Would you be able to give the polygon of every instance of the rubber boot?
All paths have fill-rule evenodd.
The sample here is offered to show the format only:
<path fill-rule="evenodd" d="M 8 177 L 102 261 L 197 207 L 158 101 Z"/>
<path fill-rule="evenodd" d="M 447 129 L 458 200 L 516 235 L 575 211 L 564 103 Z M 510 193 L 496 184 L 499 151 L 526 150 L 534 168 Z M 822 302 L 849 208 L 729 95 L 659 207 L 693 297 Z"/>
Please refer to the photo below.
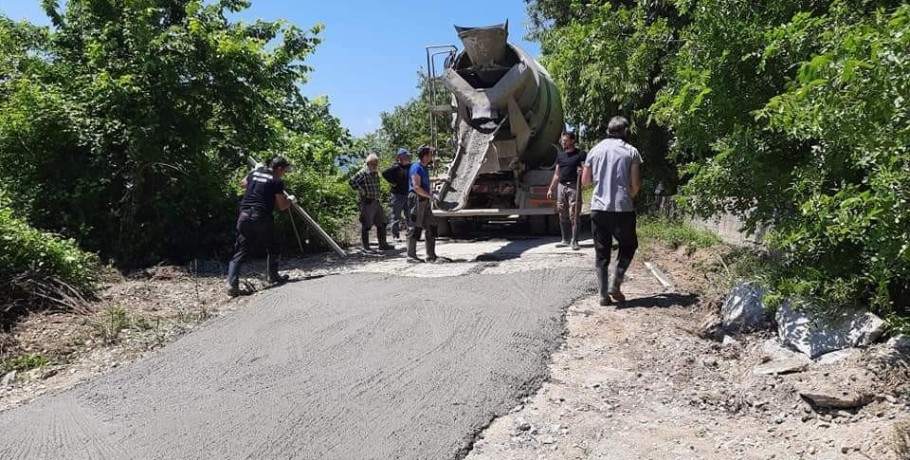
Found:
<path fill-rule="evenodd" d="M 625 297 L 621 291 L 621 286 L 623 282 L 626 269 L 621 267 L 618 263 L 615 269 L 614 274 L 609 286 L 609 295 L 615 300 L 619 302 L 625 302 Z"/>
<path fill-rule="evenodd" d="M 560 219 L 560 227 L 562 239 L 561 242 L 556 244 L 556 247 L 560 248 L 563 247 L 567 247 L 570 245 L 571 229 L 571 222 Z"/>
<path fill-rule="evenodd" d="M 239 285 L 240 273 L 240 268 L 238 263 L 234 261 L 230 261 L 228 269 L 228 292 L 229 296 L 234 297 L 238 296 L 240 293 Z"/>
<path fill-rule="evenodd" d="M 384 226 L 378 226 L 377 228 L 378 232 L 379 250 L 385 251 L 395 249 L 394 246 L 388 244 L 387 240 L 386 227 Z"/>
<path fill-rule="evenodd" d="M 407 256 L 410 261 L 420 261 L 417 255 L 416 249 L 417 243 L 419 236 L 419 230 L 413 229 L 408 233 L 407 250 Z"/>
<path fill-rule="evenodd" d="M 278 271 L 277 261 L 275 256 L 268 255 L 266 260 L 268 277 L 269 282 L 273 284 L 282 284 L 286 283 L 289 279 L 289 275 L 280 275 Z"/>
<path fill-rule="evenodd" d="M 600 296 L 600 306 L 607 306 L 612 304 L 609 294 L 608 279 L 608 274 L 606 273 L 606 269 L 597 266 L 596 271 L 598 283 L 598 288 Z"/>
<path fill-rule="evenodd" d="M 571 249 L 574 251 L 580 251 L 580 246 L 578 242 L 578 226 L 577 222 L 575 223 L 571 223 Z"/>
<path fill-rule="evenodd" d="M 366 229 L 361 231 L 361 235 L 362 247 L 364 251 L 370 251 L 371 249 L 369 241 L 369 229 Z"/>
<path fill-rule="evenodd" d="M 426 240 L 425 247 L 427 255 L 427 262 L 437 262 L 437 257 L 435 249 L 436 243 L 436 233 L 435 229 L 431 229 L 426 232 Z"/>

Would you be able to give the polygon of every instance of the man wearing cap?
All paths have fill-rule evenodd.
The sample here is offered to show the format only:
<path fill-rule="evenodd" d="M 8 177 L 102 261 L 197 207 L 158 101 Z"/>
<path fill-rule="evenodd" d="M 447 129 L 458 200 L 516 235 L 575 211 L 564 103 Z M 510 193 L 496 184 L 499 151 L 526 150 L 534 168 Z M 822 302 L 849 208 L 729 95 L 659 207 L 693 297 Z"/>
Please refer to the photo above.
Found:
<path fill-rule="evenodd" d="M 386 169 L 382 173 L 383 178 L 391 185 L 391 232 L 396 241 L 400 241 L 402 222 L 406 235 L 408 230 L 407 212 L 407 200 L 409 189 L 409 173 L 411 165 L 411 153 L 407 150 L 399 147 L 397 155 L 397 163 Z"/>
<path fill-rule="evenodd" d="M 365 166 L 349 180 L 349 185 L 359 193 L 360 221 L 362 225 L 361 234 L 363 250 L 370 251 L 369 234 L 371 227 L 376 226 L 380 250 L 395 249 L 387 243 L 386 227 L 387 221 L 380 202 L 381 194 L 378 169 L 379 159 L 376 154 L 370 154 L 366 160 Z"/>
<path fill-rule="evenodd" d="M 640 172 L 642 157 L 636 148 L 627 142 L 629 123 L 623 116 L 612 117 L 608 125 L 608 136 L 591 150 L 585 163 L 582 180 L 585 187 L 594 186 L 591 207 L 592 228 L 595 247 L 595 263 L 602 305 L 610 305 L 611 298 L 622 303 L 625 299 L 620 287 L 638 246 L 634 200 L 641 186 Z M 613 238 L 618 242 L 618 258 L 613 276 L 609 278 L 609 268 Z"/>
<path fill-rule="evenodd" d="M 274 227 L 273 212 L 275 207 L 283 211 L 288 209 L 295 200 L 293 196 L 284 194 L 283 176 L 290 170 L 289 162 L 280 156 L 274 158 L 267 167 L 258 164 L 240 183 L 246 189 L 240 205 L 240 212 L 237 224 L 237 235 L 235 245 L 235 253 L 228 267 L 228 283 L 229 295 L 234 296 L 239 295 L 240 268 L 251 252 L 265 250 L 267 258 L 267 274 L 270 282 L 279 284 L 288 281 L 288 276 L 278 274 L 277 258 L 280 254 L 280 246 L 274 236 Z"/>
<path fill-rule="evenodd" d="M 407 250 L 407 255 L 410 261 L 420 261 L 416 252 L 416 247 L 422 230 L 426 229 L 426 244 L 427 262 L 435 262 L 437 258 L 435 251 L 435 245 L 437 228 L 432 212 L 432 204 L 436 199 L 430 190 L 429 170 L 428 165 L 433 161 L 433 152 L 431 148 L 425 146 L 418 149 L 418 161 L 410 166 L 409 177 L 408 212 L 409 224 Z"/>
<path fill-rule="evenodd" d="M 552 199 L 554 190 L 557 190 L 557 211 L 559 215 L 562 240 L 556 247 L 565 247 L 571 245 L 573 250 L 581 250 L 577 240 L 581 199 L 578 186 L 579 172 L 585 162 L 587 154 L 583 151 L 577 149 L 575 145 L 576 135 L 572 132 L 565 132 L 560 140 L 564 151 L 559 152 L 556 161 L 556 168 L 547 195 L 547 199 Z"/>

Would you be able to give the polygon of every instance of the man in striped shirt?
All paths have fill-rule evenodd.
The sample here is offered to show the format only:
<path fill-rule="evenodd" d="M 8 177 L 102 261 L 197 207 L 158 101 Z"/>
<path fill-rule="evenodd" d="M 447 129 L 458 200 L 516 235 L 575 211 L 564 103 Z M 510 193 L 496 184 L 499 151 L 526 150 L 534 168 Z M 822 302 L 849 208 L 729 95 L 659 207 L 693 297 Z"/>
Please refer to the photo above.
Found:
<path fill-rule="evenodd" d="M 388 244 L 386 232 L 387 218 L 381 205 L 381 193 L 378 169 L 379 159 L 376 154 L 371 154 L 367 157 L 365 166 L 349 180 L 349 185 L 359 192 L 360 221 L 362 225 L 361 235 L 363 250 L 370 251 L 369 234 L 371 227 L 376 226 L 380 250 L 389 250 L 395 248 Z"/>

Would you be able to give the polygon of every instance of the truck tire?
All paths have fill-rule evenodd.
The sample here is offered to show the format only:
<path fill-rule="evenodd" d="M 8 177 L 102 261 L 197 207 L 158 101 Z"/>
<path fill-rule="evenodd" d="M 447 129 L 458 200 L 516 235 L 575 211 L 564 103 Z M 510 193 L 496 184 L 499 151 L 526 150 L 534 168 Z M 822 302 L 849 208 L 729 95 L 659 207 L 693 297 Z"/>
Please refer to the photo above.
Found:
<path fill-rule="evenodd" d="M 533 215 L 528 217 L 529 228 L 531 235 L 538 236 L 542 236 L 547 234 L 547 216 L 543 215 Z"/>

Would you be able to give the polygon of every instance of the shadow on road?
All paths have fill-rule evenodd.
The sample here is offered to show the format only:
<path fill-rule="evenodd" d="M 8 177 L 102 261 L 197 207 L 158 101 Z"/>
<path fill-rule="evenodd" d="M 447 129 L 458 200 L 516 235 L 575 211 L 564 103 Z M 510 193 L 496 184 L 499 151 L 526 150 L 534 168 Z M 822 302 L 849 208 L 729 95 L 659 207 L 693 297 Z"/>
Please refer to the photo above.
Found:
<path fill-rule="evenodd" d="M 669 308 L 675 306 L 687 307 L 698 303 L 698 296 L 691 294 L 684 294 L 668 293 L 666 294 L 659 294 L 640 298 L 630 299 L 618 305 L 617 308 L 623 309 L 636 308 Z"/>

